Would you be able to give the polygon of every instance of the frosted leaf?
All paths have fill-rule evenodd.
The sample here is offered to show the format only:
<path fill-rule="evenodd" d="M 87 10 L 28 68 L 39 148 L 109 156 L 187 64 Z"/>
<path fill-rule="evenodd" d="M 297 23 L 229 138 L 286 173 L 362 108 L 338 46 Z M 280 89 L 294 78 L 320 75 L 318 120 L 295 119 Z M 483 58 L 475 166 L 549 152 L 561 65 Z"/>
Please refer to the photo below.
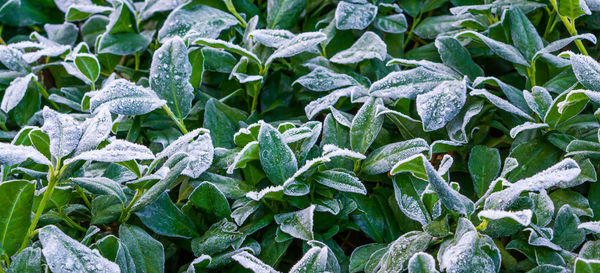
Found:
<path fill-rule="evenodd" d="M 97 148 L 97 147 L 103 140 L 107 138 L 111 131 L 112 123 L 112 118 L 110 113 L 107 108 L 103 108 L 98 111 L 94 117 L 88 119 L 82 124 L 83 132 L 82 136 L 76 149 L 74 155 L 78 155 L 84 152 L 92 150 Z"/>
<path fill-rule="evenodd" d="M 571 58 L 572 68 L 575 75 L 578 80 L 582 85 L 588 89 L 596 91 L 600 91 L 600 65 L 597 61 L 590 57 L 580 54 L 571 54 Z"/>
<path fill-rule="evenodd" d="M 585 0 L 586 5 L 587 5 L 591 12 L 592 11 L 600 11 L 600 1 L 598 0 Z"/>
<path fill-rule="evenodd" d="M 354 64 L 366 59 L 372 59 L 376 58 L 382 61 L 386 58 L 387 52 L 387 46 L 379 36 L 373 32 L 367 31 L 349 48 L 345 50 L 339 52 L 334 55 L 330 60 L 331 62 L 341 64 Z"/>
<path fill-rule="evenodd" d="M 255 201 L 259 201 L 265 197 L 265 196 L 272 195 L 278 195 L 276 196 L 282 195 L 283 191 L 283 186 L 279 185 L 281 186 L 269 186 L 265 188 L 258 192 L 254 191 L 246 193 L 246 197 L 250 199 Z"/>
<path fill-rule="evenodd" d="M 148 0 L 144 1 L 144 5 L 141 9 L 140 14 L 140 20 L 144 21 L 151 18 L 154 14 L 159 12 L 170 11 L 176 8 L 181 4 L 185 2 L 181 0 Z"/>
<path fill-rule="evenodd" d="M 308 241 L 314 239 L 313 230 L 313 218 L 315 207 L 314 205 L 310 205 L 310 206 L 304 209 L 298 211 L 286 213 L 277 214 L 273 217 L 277 223 L 282 231 L 296 238 Z"/>
<path fill-rule="evenodd" d="M 55 57 L 61 55 L 69 50 L 70 50 L 70 46 L 55 44 L 56 45 L 46 46 L 39 50 L 32 52 L 28 52 L 23 54 L 23 59 L 28 63 L 33 63 L 37 61 L 39 59 L 43 57 Z"/>
<path fill-rule="evenodd" d="M 369 89 L 369 93 L 373 96 L 387 98 L 394 100 L 404 98 L 415 99 L 417 95 L 433 89 L 443 81 L 454 80 L 450 75 L 437 72 L 421 67 L 409 70 L 392 72 L 383 78 L 373 83 Z"/>
<path fill-rule="evenodd" d="M 423 129 L 426 131 L 433 131 L 442 128 L 460 112 L 466 101 L 466 82 L 462 81 L 445 81 L 440 84 L 431 91 L 426 93 L 417 95 L 416 102 L 417 111 L 423 122 Z"/>
<path fill-rule="evenodd" d="M 205 171 L 211 166 L 213 160 L 214 154 L 214 147 L 209 133 L 205 133 L 201 135 L 188 145 L 186 151 L 188 155 L 189 162 L 187 167 L 183 170 L 182 174 L 189 176 L 193 178 L 197 178 Z"/>
<path fill-rule="evenodd" d="M 432 220 L 429 211 L 422 200 L 423 193 L 427 186 L 427 182 L 407 175 L 398 175 L 393 177 L 393 184 L 395 199 L 400 209 L 407 217 L 416 221 L 423 225 L 427 224 Z"/>
<path fill-rule="evenodd" d="M 91 1 L 87 1 L 90 3 L 82 4 L 72 4 L 65 13 L 66 13 L 65 18 L 68 21 L 76 21 L 85 19 L 89 17 L 90 15 L 95 14 L 108 12 L 113 10 L 113 7 L 102 6 L 96 5 L 91 3 Z"/>
<path fill-rule="evenodd" d="M 422 67 L 438 73 L 447 74 L 446 76 L 453 80 L 457 80 L 463 78 L 463 75 L 458 73 L 452 68 L 442 63 L 439 63 L 426 60 L 414 60 L 398 58 L 394 58 L 386 63 L 387 66 L 391 66 L 397 64 L 404 66 L 411 67 Z"/>
<path fill-rule="evenodd" d="M 5 90 L 0 107 L 1 110 L 7 113 L 18 105 L 24 97 L 29 85 L 32 80 L 35 81 L 38 79 L 36 75 L 31 73 L 22 77 L 18 77 L 11 81 L 9 85 Z"/>
<path fill-rule="evenodd" d="M 383 173 L 390 171 L 393 166 L 399 161 L 409 157 L 429 150 L 429 145 L 423 138 L 416 138 L 410 140 L 388 144 L 371 152 L 361 165 L 361 172 L 368 175 L 371 175 Z"/>
<path fill-rule="evenodd" d="M 246 251 L 242 251 L 232 256 L 232 259 L 236 261 L 241 265 L 255 273 L 277 273 L 279 272 L 263 262 L 258 258 Z"/>
<path fill-rule="evenodd" d="M 150 70 L 150 88 L 162 99 L 167 101 L 167 105 L 176 116 L 181 119 L 185 118 L 191 109 L 192 101 L 194 97 L 193 93 L 194 89 L 189 81 L 192 73 L 192 68 L 188 57 L 187 48 L 183 40 L 177 36 L 168 40 L 158 49 L 153 53 L 152 64 Z"/>
<path fill-rule="evenodd" d="M 381 98 L 370 97 L 368 101 L 364 103 L 353 118 L 350 130 L 350 145 L 352 150 L 364 154 L 375 140 L 381 129 L 384 121 L 383 116 L 377 116 L 377 107 L 383 104 Z"/>
<path fill-rule="evenodd" d="M 475 96 L 479 95 L 484 97 L 489 100 L 492 104 L 501 109 L 508 112 L 524 118 L 533 121 L 535 120 L 531 116 L 515 106 L 509 102 L 491 93 L 484 89 L 473 89 L 470 93 L 470 95 Z"/>
<path fill-rule="evenodd" d="M 418 252 L 413 255 L 410 259 L 408 263 L 408 273 L 438 273 L 435 267 L 435 259 L 429 254 L 425 252 Z"/>
<path fill-rule="evenodd" d="M 377 266 L 379 268 L 374 272 L 380 273 L 397 272 L 401 272 L 406 268 L 404 267 L 410 258 L 416 253 L 425 251 L 432 238 L 428 233 L 420 231 L 412 231 L 404 234 L 390 244 L 388 248 L 381 258 Z"/>
<path fill-rule="evenodd" d="M 238 20 L 231 14 L 209 6 L 201 4 L 190 3 L 181 6 L 172 11 L 167 18 L 158 33 L 158 39 L 162 42 L 171 37 L 178 36 L 185 40 L 189 39 L 194 40 L 198 38 L 209 38 L 216 39 L 222 31 L 238 24 Z"/>
<path fill-rule="evenodd" d="M 306 127 L 300 127 L 296 128 L 292 128 L 285 131 L 282 135 L 283 139 L 286 144 L 290 144 L 305 139 L 309 138 L 314 135 L 313 134 L 312 130 L 310 128 Z"/>
<path fill-rule="evenodd" d="M 233 171 L 238 168 L 244 168 L 249 161 L 255 160 L 259 158 L 258 154 L 259 148 L 258 141 L 251 141 L 244 146 L 241 151 L 239 151 L 227 169 L 227 174 L 233 174 Z"/>
<path fill-rule="evenodd" d="M 248 36 L 253 38 L 257 42 L 265 46 L 275 48 L 279 48 L 285 44 L 291 39 L 297 36 L 291 32 L 287 30 L 281 29 L 261 29 L 257 30 L 253 30 Z"/>
<path fill-rule="evenodd" d="M 59 10 L 63 12 L 64 13 L 66 13 L 70 6 L 77 4 L 86 5 L 91 4 L 93 3 L 89 0 L 55 0 L 54 2 Z"/>
<path fill-rule="evenodd" d="M 497 220 L 505 218 L 511 219 L 515 221 L 519 224 L 523 226 L 528 226 L 531 222 L 532 216 L 533 214 L 531 210 L 528 209 L 520 211 L 513 211 L 491 210 L 483 210 L 478 213 L 478 217 L 480 220 L 483 218 L 491 220 Z"/>
<path fill-rule="evenodd" d="M 494 244 L 493 240 L 485 235 L 480 235 L 475 231 L 468 231 L 455 238 L 445 249 L 441 249 L 438 255 L 438 259 L 440 263 L 440 270 L 450 273 L 485 272 L 498 272 L 500 268 L 500 252 Z"/>
<path fill-rule="evenodd" d="M 298 170 L 297 160 L 291 148 L 284 142 L 281 134 L 272 125 L 263 122 L 260 129 L 258 137 L 259 145 L 259 153 L 260 163 L 268 179 L 275 185 L 281 185 Z"/>
<path fill-rule="evenodd" d="M 94 194 L 111 195 L 119 199 L 123 203 L 125 203 L 127 199 L 120 184 L 108 178 L 104 177 L 80 177 L 76 178 L 71 178 L 70 180 L 77 185 L 85 189 Z"/>
<path fill-rule="evenodd" d="M 548 124 L 542 123 L 541 123 L 526 122 L 522 124 L 514 127 L 510 130 L 510 137 L 514 139 L 520 133 L 524 131 L 541 129 L 542 128 L 548 128 L 549 126 Z"/>
<path fill-rule="evenodd" d="M 151 160 L 155 158 L 153 153 L 145 146 L 133 143 L 123 140 L 116 140 L 99 150 L 95 150 L 84 152 L 76 156 L 65 161 L 65 164 L 69 164 L 72 162 L 79 160 L 85 160 L 103 162 L 122 162 L 132 160 Z"/>
<path fill-rule="evenodd" d="M 349 128 L 351 127 L 351 122 L 354 117 L 352 114 L 349 114 L 342 111 L 338 110 L 332 106 L 330 106 L 329 109 L 335 121 L 341 125 L 346 127 Z"/>
<path fill-rule="evenodd" d="M 325 96 L 312 101 L 307 105 L 305 107 L 305 111 L 307 118 L 311 119 L 317 114 L 322 111 L 327 109 L 332 106 L 341 98 L 350 96 L 353 89 L 361 88 L 356 86 L 351 86 L 332 91 L 332 92 Z"/>
<path fill-rule="evenodd" d="M 181 151 L 185 151 L 186 147 L 188 147 L 189 143 L 202 133 L 208 133 L 206 129 L 198 128 L 180 137 L 156 155 L 156 159 L 160 159 L 164 158 L 169 157 L 174 154 Z"/>
<path fill-rule="evenodd" d="M 363 154 L 343 148 L 340 148 L 332 144 L 327 144 L 323 146 L 323 156 L 329 158 L 340 156 L 341 156 L 353 159 L 359 159 L 361 160 L 366 158 Z"/>
<path fill-rule="evenodd" d="M 220 49 L 224 49 L 235 53 L 243 56 L 251 60 L 255 63 L 260 65 L 261 63 L 260 59 L 253 53 L 242 47 L 238 45 L 228 42 L 216 39 L 206 38 L 200 38 L 196 40 L 195 39 L 194 44 L 200 44 L 211 47 Z"/>
<path fill-rule="evenodd" d="M 108 108 L 111 113 L 123 115 L 140 115 L 148 113 L 160 107 L 166 103 L 166 101 L 161 99 L 151 90 L 135 84 L 125 79 L 118 79 L 108 83 L 90 99 L 90 109 L 92 112 L 104 105 Z"/>
<path fill-rule="evenodd" d="M 40 229 L 39 234 L 39 239 L 42 245 L 42 252 L 51 271 L 55 273 L 87 272 L 110 273 L 117 273 L 121 272 L 118 265 L 101 256 L 97 250 L 92 250 L 63 233 L 60 229 L 53 225 L 49 225 Z"/>
<path fill-rule="evenodd" d="M 474 203 L 467 198 L 449 186 L 426 158 L 422 154 L 421 156 L 424 167 L 429 183 L 431 187 L 436 193 L 440 199 L 441 203 L 450 210 L 462 215 L 466 215 L 470 214 L 473 210 Z"/>
<path fill-rule="evenodd" d="M 501 58 L 513 63 L 522 65 L 528 67 L 530 66 L 528 62 L 518 50 L 514 47 L 508 44 L 503 43 L 490 38 L 482 34 L 472 31 L 465 31 L 455 35 L 456 38 L 461 37 L 465 37 L 473 38 L 482 42 L 487 45 L 488 48 Z"/>
<path fill-rule="evenodd" d="M 473 82 L 472 87 L 478 87 L 484 84 L 486 84 L 499 87 L 506 97 L 511 104 L 515 105 L 519 109 L 529 114 L 531 112 L 525 99 L 523 95 L 523 91 L 511 85 L 505 83 L 495 77 L 477 77 Z"/>
<path fill-rule="evenodd" d="M 577 178 L 581 171 L 577 163 L 572 158 L 566 158 L 560 162 L 528 178 L 525 178 L 509 185 L 509 187 L 498 192 L 492 193 L 487 199 L 485 203 L 485 208 L 501 210 L 507 207 L 524 191 L 540 191 L 555 186 L 560 183 L 567 182 Z"/>
<path fill-rule="evenodd" d="M 385 32 L 389 33 L 398 34 L 403 33 L 407 30 L 408 24 L 406 18 L 404 14 L 392 14 L 392 15 L 377 17 L 375 20 L 374 26 L 378 29 Z"/>
<path fill-rule="evenodd" d="M 510 157 L 507 157 L 504 162 L 504 165 L 500 175 L 500 177 L 506 177 L 512 170 L 516 169 L 519 165 L 518 161 L 514 158 Z"/>
<path fill-rule="evenodd" d="M 469 138 L 468 133 L 466 129 L 471 119 L 480 113 L 483 108 L 484 104 L 482 100 L 478 100 L 473 102 L 467 106 L 462 109 L 456 117 L 449 122 L 446 126 L 446 130 L 451 141 L 463 143 L 467 143 Z M 476 129 L 472 128 L 471 134 Z"/>
<path fill-rule="evenodd" d="M 586 34 L 581 34 L 557 40 L 550 43 L 546 46 L 537 52 L 535 56 L 534 55 L 534 59 L 543 53 L 551 53 L 562 49 L 569 45 L 571 43 L 577 40 L 587 40 L 596 45 L 597 39 L 593 34 L 589 33 L 584 33 Z"/>
<path fill-rule="evenodd" d="M 197 270 L 201 270 L 206 267 L 212 262 L 212 258 L 208 255 L 203 254 L 193 260 L 188 267 L 188 269 L 184 272 L 187 273 L 196 273 Z"/>
<path fill-rule="evenodd" d="M 17 49 L 13 48 L 11 43 L 12 46 L 0 45 L 0 62 L 9 69 L 13 71 L 25 71 L 28 66 L 23 57 L 23 53 Z"/>
<path fill-rule="evenodd" d="M 361 194 L 366 195 L 367 191 L 365 187 L 361 181 L 354 175 L 340 169 L 341 170 L 327 170 L 317 173 L 313 177 L 317 183 L 324 185 L 342 192 L 348 192 Z"/>
<path fill-rule="evenodd" d="M 30 159 L 37 163 L 45 165 L 51 165 L 51 162 L 41 153 L 31 146 L 26 146 L 16 145 L 4 143 L 0 143 L 0 164 L 2 165 L 11 166 L 19 164 L 29 159 Z"/>
<path fill-rule="evenodd" d="M 578 225 L 578 229 L 585 229 L 597 234 L 600 234 L 600 221 L 590 221 L 592 222 L 588 222 L 582 223 Z"/>
<path fill-rule="evenodd" d="M 289 273 L 301 273 L 324 272 L 341 272 L 340 266 L 334 253 L 324 244 L 320 242 L 316 241 L 309 241 L 308 243 L 311 247 L 295 265 L 290 269 Z"/>
<path fill-rule="evenodd" d="M 265 66 L 267 66 L 272 63 L 274 59 L 281 58 L 291 57 L 293 56 L 311 50 L 322 42 L 326 40 L 326 34 L 319 32 L 305 32 L 298 35 L 291 39 L 276 50 L 267 60 Z"/>
<path fill-rule="evenodd" d="M 349 86 L 360 85 L 355 79 L 350 76 L 343 74 L 336 73 L 324 67 L 319 66 L 313 70 L 309 73 L 298 78 L 293 84 L 299 83 L 299 84 L 308 89 L 314 91 L 327 91 Z"/>
<path fill-rule="evenodd" d="M 553 232 L 552 229 L 541 229 L 540 235 L 541 234 L 543 235 L 541 236 L 538 234 L 539 228 L 537 232 L 532 228 L 527 228 L 522 231 L 528 232 L 529 230 L 530 234 L 527 241 L 530 245 L 535 246 L 540 246 L 547 247 L 555 251 L 563 251 L 561 247 L 555 244 L 550 240 L 553 236 Z"/>
<path fill-rule="evenodd" d="M 546 88 L 536 86 L 532 88 L 532 92 L 525 90 L 523 92 L 523 96 L 528 105 L 539 117 L 543 118 L 546 114 L 550 108 L 553 103 L 553 100 Z"/>
<path fill-rule="evenodd" d="M 44 123 L 42 127 L 42 131 L 47 134 L 50 140 L 50 152 L 52 156 L 58 159 L 62 158 L 66 156 L 76 149 L 82 134 L 79 122 L 76 121 L 72 116 L 54 111 L 46 106 L 43 110 Z"/>
<path fill-rule="evenodd" d="M 352 29 L 361 30 L 367 28 L 375 18 L 378 9 L 377 6 L 373 5 L 369 3 L 353 3 L 342 1 L 340 1 L 335 11 L 335 15 L 336 25 L 337 29 L 341 30 L 345 30 Z"/>

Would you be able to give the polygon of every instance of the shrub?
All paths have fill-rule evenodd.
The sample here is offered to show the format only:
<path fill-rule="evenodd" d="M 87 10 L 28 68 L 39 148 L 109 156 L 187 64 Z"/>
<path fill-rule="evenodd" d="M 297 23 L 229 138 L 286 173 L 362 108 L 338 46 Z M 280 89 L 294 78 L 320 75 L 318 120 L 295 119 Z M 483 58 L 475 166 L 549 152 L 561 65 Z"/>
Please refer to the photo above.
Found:
<path fill-rule="evenodd" d="M 600 65 L 595 45 L 600 24 L 600 2 L 593 0 L 506 1 L 460 0 L 347 1 L 313 0 L 168 0 L 56 1 L 6 0 L 0 8 L 0 84 L 2 92 L 0 124 L 2 179 L 0 185 L 0 272 L 295 272 L 568 272 L 600 272 L 600 192 L 596 171 L 600 154 Z"/>

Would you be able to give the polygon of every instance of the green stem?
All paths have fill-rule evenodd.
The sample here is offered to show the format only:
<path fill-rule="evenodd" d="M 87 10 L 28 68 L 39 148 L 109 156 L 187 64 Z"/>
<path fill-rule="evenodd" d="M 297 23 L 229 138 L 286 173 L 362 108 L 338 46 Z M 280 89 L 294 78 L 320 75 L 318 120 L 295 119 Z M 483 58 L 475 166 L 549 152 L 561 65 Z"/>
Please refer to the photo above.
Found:
<path fill-rule="evenodd" d="M 560 13 L 558 13 L 558 7 L 557 2 L 556 0 L 552 0 L 550 1 L 554 9 L 563 23 L 567 30 L 571 36 L 575 36 L 577 35 L 577 31 L 575 27 L 575 19 L 571 20 L 565 16 L 560 15 Z M 581 54 L 583 54 L 587 56 L 589 56 L 589 55 L 582 42 L 578 38 L 578 40 L 574 41 L 579 50 Z"/>
<path fill-rule="evenodd" d="M 142 193 L 142 191 L 138 189 L 135 194 L 134 196 L 126 208 L 122 210 L 121 216 L 119 218 L 118 222 L 121 223 L 125 222 L 129 219 L 130 215 L 130 211 L 135 202 L 141 197 Z"/>
<path fill-rule="evenodd" d="M 83 191 L 83 189 L 81 187 L 77 186 L 76 188 L 77 192 L 81 195 L 84 202 L 88 208 L 91 208 L 91 204 L 89 200 Z"/>
<path fill-rule="evenodd" d="M 184 124 L 182 119 L 176 117 L 173 112 L 169 109 L 167 105 L 166 104 L 161 107 L 176 124 L 179 128 L 183 134 L 187 134 L 188 132 Z"/>
<path fill-rule="evenodd" d="M 137 52 L 135 54 L 134 52 L 135 67 L 135 71 L 138 71 L 139 70 L 140 58 L 140 54 L 141 53 Z"/>
<path fill-rule="evenodd" d="M 85 232 L 88 230 L 83 227 L 70 218 L 69 216 L 62 211 L 62 209 L 59 209 L 59 214 L 68 225 L 81 231 Z"/>
<path fill-rule="evenodd" d="M 34 81 L 38 87 L 38 89 L 43 97 L 47 100 L 48 100 L 50 104 L 54 109 L 58 110 L 59 108 L 59 106 L 53 101 L 49 99 L 49 94 L 46 89 L 42 86 L 40 82 L 34 80 Z"/>
<path fill-rule="evenodd" d="M 527 68 L 527 71 L 531 86 L 532 87 L 536 86 L 536 72 L 535 67 L 533 62 L 531 65 L 531 67 Z"/>
<path fill-rule="evenodd" d="M 418 16 L 414 19 L 410 29 L 406 37 L 406 39 L 404 43 L 403 48 L 407 48 L 406 47 L 412 38 L 414 29 L 415 29 L 416 25 L 420 22 L 422 14 L 423 13 L 419 12 Z"/>
<path fill-rule="evenodd" d="M 241 27 L 246 28 L 247 24 L 247 23 L 240 15 L 235 8 L 232 1 L 230 0 L 226 0 L 228 1 L 224 1 L 228 10 L 237 18 L 239 22 Z"/>
<path fill-rule="evenodd" d="M 21 245 L 19 252 L 21 252 L 27 245 L 30 239 L 35 235 L 34 231 L 41 216 L 45 208 L 46 204 L 51 197 L 54 190 L 56 186 L 61 173 L 60 170 L 57 174 L 52 167 L 50 169 L 50 178 L 48 182 L 48 185 L 45 191 L 39 204 L 33 219 L 28 229 L 25 237 Z"/>

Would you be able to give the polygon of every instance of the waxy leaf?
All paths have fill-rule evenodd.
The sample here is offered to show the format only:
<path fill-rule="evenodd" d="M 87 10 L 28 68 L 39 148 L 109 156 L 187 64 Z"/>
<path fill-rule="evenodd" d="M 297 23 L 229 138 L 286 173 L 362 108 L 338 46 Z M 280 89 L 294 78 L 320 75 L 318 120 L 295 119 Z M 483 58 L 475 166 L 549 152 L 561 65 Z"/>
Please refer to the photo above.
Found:
<path fill-rule="evenodd" d="M 343 30 L 352 29 L 360 30 L 364 29 L 369 26 L 374 19 L 377 14 L 377 7 L 369 3 L 355 3 L 342 1 L 338 5 L 335 12 L 335 17 L 336 25 L 337 29 Z"/>
<path fill-rule="evenodd" d="M 293 176 L 298 169 L 296 157 L 288 145 L 284 142 L 281 134 L 273 127 L 270 124 L 262 123 L 258 138 L 259 138 L 259 156 L 262 167 L 266 175 L 273 184 L 277 185 L 281 185 L 289 178 Z"/>
<path fill-rule="evenodd" d="M 161 99 L 151 90 L 135 84 L 124 79 L 118 79 L 112 81 L 106 85 L 90 99 L 90 110 L 94 112 L 101 107 L 106 106 L 111 113 L 125 115 L 140 115 L 148 113 L 160 107 L 166 103 L 166 101 Z"/>
<path fill-rule="evenodd" d="M 5 197 L 1 200 L 0 213 L 0 243 L 7 255 L 12 255 L 18 252 L 22 242 L 28 231 L 24 228 L 30 225 L 35 186 L 31 182 L 23 180 L 14 180 L 12 181 L 6 181 L 0 184 L 0 194 Z"/>
<path fill-rule="evenodd" d="M 386 59 L 387 53 L 387 46 L 379 36 L 373 32 L 367 31 L 349 48 L 345 50 L 339 52 L 334 55 L 329 61 L 340 64 L 354 64 L 366 59 L 378 59 L 382 61 Z"/>

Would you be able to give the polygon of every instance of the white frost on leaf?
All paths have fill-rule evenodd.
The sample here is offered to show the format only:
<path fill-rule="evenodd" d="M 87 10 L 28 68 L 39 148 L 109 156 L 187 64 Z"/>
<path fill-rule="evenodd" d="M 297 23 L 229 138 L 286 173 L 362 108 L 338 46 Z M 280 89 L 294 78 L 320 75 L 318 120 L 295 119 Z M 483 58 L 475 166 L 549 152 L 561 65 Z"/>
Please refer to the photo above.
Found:
<path fill-rule="evenodd" d="M 83 133 L 78 145 L 75 151 L 74 155 L 77 155 L 87 151 L 95 149 L 103 140 L 107 138 L 111 131 L 112 123 L 112 118 L 110 113 L 107 108 L 102 108 L 97 112 L 95 116 L 84 121 L 81 127 L 83 128 Z"/>
<path fill-rule="evenodd" d="M 246 251 L 242 251 L 232 256 L 231 258 L 239 263 L 244 267 L 250 270 L 255 273 L 279 273 L 279 271 L 273 269 L 270 265 L 266 264 L 258 258 Z"/>
<path fill-rule="evenodd" d="M 251 37 L 257 42 L 265 46 L 275 48 L 279 48 L 285 44 L 291 39 L 297 36 L 291 32 L 287 30 L 279 29 L 258 29 L 250 32 L 249 37 Z"/>
<path fill-rule="evenodd" d="M 43 110 L 44 123 L 42 127 L 42 131 L 47 134 L 50 140 L 50 152 L 52 156 L 59 159 L 65 157 L 77 148 L 82 132 L 79 122 L 69 115 L 60 113 L 51 109 L 46 106 Z"/>
<path fill-rule="evenodd" d="M 118 79 L 110 82 L 99 91 L 90 99 L 90 109 L 93 113 L 102 106 L 105 105 L 111 113 L 123 115 L 140 115 L 148 113 L 160 107 L 166 103 L 166 101 L 161 99 L 151 90 L 124 79 Z"/>
<path fill-rule="evenodd" d="M 191 3 L 191 4 L 182 5 L 171 12 L 165 21 L 162 28 L 158 31 L 158 39 L 162 42 L 171 37 L 178 36 L 186 40 L 189 38 L 192 40 L 199 38 L 211 38 L 216 39 L 222 31 L 230 27 L 238 24 L 238 20 L 233 15 L 218 9 L 211 7 L 207 5 Z"/>
<path fill-rule="evenodd" d="M 335 11 L 335 15 L 336 25 L 337 29 L 342 30 L 346 30 L 350 29 L 361 30 L 367 28 L 374 20 L 378 10 L 377 6 L 373 5 L 369 3 L 353 3 L 342 1 L 340 1 Z"/>
<path fill-rule="evenodd" d="M 205 171 L 211 166 L 214 156 L 214 147 L 209 133 L 205 133 L 201 135 L 187 146 L 187 152 L 189 160 L 188 166 L 183 170 L 182 174 L 189 176 L 193 178 L 197 178 Z"/>
<path fill-rule="evenodd" d="M 524 131 L 533 130 L 544 128 L 548 128 L 549 126 L 548 124 L 542 123 L 541 123 L 526 122 L 522 124 L 514 127 L 510 130 L 510 135 L 513 139 L 520 133 Z"/>
<path fill-rule="evenodd" d="M 155 158 L 151 150 L 142 145 L 133 143 L 123 140 L 116 140 L 99 150 L 95 150 L 84 152 L 76 156 L 65 161 L 65 165 L 78 160 L 83 160 L 103 162 L 122 162 L 132 160 L 151 160 Z"/>
<path fill-rule="evenodd" d="M 448 74 L 436 72 L 423 67 L 418 67 L 410 70 L 392 72 L 383 78 L 373 83 L 369 89 L 369 92 L 372 96 L 393 99 L 394 100 L 404 98 L 415 99 L 417 95 L 421 94 L 434 88 L 442 82 L 449 80 L 455 80 L 452 76 Z"/>
<path fill-rule="evenodd" d="M 442 128 L 460 112 L 466 101 L 466 81 L 445 81 L 440 84 L 431 91 L 426 93 L 417 95 L 416 104 L 417 111 L 422 120 L 424 131 L 433 131 Z"/>
<path fill-rule="evenodd" d="M 345 74 L 336 73 L 322 66 L 318 66 L 309 73 L 298 78 L 293 84 L 297 83 L 310 90 L 315 91 L 327 91 L 349 86 L 360 85 L 354 78 Z"/>
<path fill-rule="evenodd" d="M 600 234 L 600 221 L 589 221 L 591 222 L 587 222 L 579 224 L 578 227 L 580 229 L 585 229 L 597 234 Z"/>
<path fill-rule="evenodd" d="M 254 191 L 248 192 L 245 196 L 250 199 L 257 201 L 259 201 L 263 198 L 269 194 L 283 193 L 283 186 L 279 185 L 281 186 L 270 186 L 263 189 L 258 192 Z"/>
<path fill-rule="evenodd" d="M 331 62 L 341 64 L 354 64 L 366 59 L 377 59 L 384 61 L 386 57 L 387 53 L 387 46 L 379 36 L 373 32 L 367 31 L 349 48 L 345 50 L 339 52 L 334 55 L 330 60 Z"/>
<path fill-rule="evenodd" d="M 267 60 L 265 66 L 267 66 L 272 63 L 275 59 L 280 58 L 292 57 L 303 52 L 310 51 L 316 46 L 327 39 L 327 37 L 324 33 L 320 32 L 305 32 L 298 35 L 291 39 L 276 50 Z"/>
<path fill-rule="evenodd" d="M 531 222 L 532 217 L 533 213 L 530 209 L 526 209 L 521 211 L 513 211 L 491 210 L 483 210 L 480 212 L 478 214 L 479 219 L 486 218 L 486 219 L 495 220 L 506 218 L 510 218 L 518 223 L 523 226 L 528 226 Z"/>
<path fill-rule="evenodd" d="M 0 164 L 2 165 L 11 166 L 19 164 L 27 160 L 28 159 L 32 159 L 34 162 L 45 165 L 51 165 L 51 162 L 42 154 L 33 147 L 31 146 L 26 146 L 16 145 L 4 143 L 0 143 Z"/>
<path fill-rule="evenodd" d="M 313 228 L 313 218 L 315 207 L 315 205 L 311 205 L 304 209 L 298 211 L 286 213 L 277 214 L 273 217 L 277 223 L 282 231 L 296 238 L 308 241 L 314 239 Z"/>
<path fill-rule="evenodd" d="M 588 89 L 596 91 L 600 91 L 600 65 L 597 61 L 590 57 L 580 54 L 571 54 L 571 58 L 570 56 L 573 71 L 577 79 L 582 85 Z"/>
<path fill-rule="evenodd" d="M 319 98 L 312 101 L 307 105 L 305 107 L 305 112 L 308 119 L 312 119 L 315 115 L 322 111 L 327 109 L 335 104 L 340 98 L 345 97 L 349 97 L 354 89 L 358 89 L 362 87 L 353 86 L 342 88 L 333 91 L 327 95 Z"/>
<path fill-rule="evenodd" d="M 25 95 L 28 88 L 29 84 L 32 80 L 37 81 L 37 75 L 31 73 L 22 77 L 18 77 L 11 81 L 9 85 L 6 89 L 4 93 L 0 107 L 1 110 L 7 113 L 18 105 L 21 101 Z"/>
<path fill-rule="evenodd" d="M 113 262 L 101 256 L 97 250 L 92 250 L 84 245 L 64 234 L 60 229 L 53 225 L 49 225 L 40 229 L 39 234 L 39 238 L 42 245 L 42 252 L 51 271 L 55 273 L 87 272 L 108 273 L 117 273 L 121 272 L 119 266 Z"/>
<path fill-rule="evenodd" d="M 532 121 L 535 121 L 531 116 L 515 106 L 509 102 L 495 95 L 484 89 L 473 89 L 470 93 L 471 96 L 482 96 L 489 100 L 492 104 L 501 109 L 508 112 Z"/>

